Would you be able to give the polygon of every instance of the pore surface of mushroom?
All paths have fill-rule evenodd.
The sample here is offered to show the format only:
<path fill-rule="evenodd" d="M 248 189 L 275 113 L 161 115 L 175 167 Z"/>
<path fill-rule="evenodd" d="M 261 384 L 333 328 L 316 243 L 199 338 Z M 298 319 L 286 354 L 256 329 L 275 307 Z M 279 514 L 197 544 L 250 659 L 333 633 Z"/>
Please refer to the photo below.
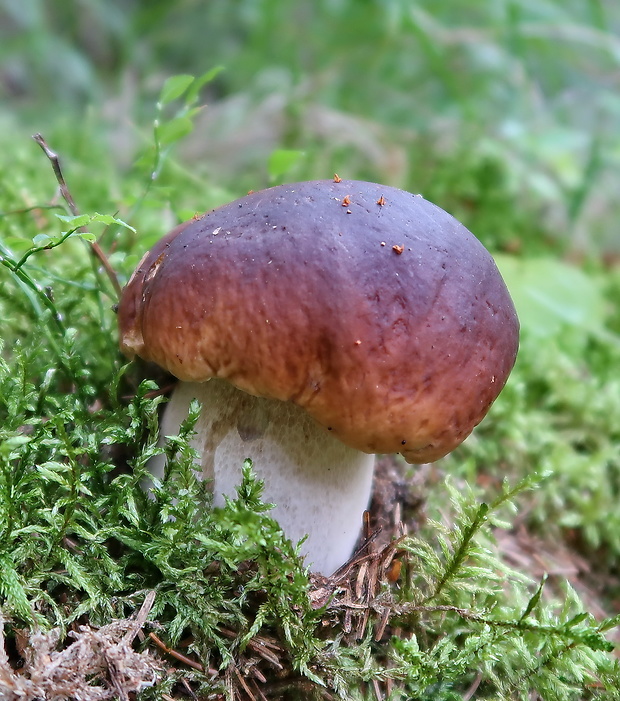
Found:
<path fill-rule="evenodd" d="M 356 540 L 370 491 L 374 453 L 401 453 L 411 464 L 434 461 L 457 447 L 480 421 L 505 384 L 518 348 L 518 321 L 509 294 L 490 254 L 466 228 L 444 211 L 419 196 L 378 184 L 344 180 L 307 182 L 275 187 L 251 194 L 175 228 L 144 257 L 124 291 L 119 309 L 122 351 L 159 364 L 181 380 L 168 405 L 162 424 L 163 435 L 175 434 L 193 396 L 204 405 L 193 442 L 201 454 L 200 472 L 212 480 L 216 505 L 239 484 L 243 459 L 250 456 L 265 485 L 265 499 L 276 504 L 273 514 L 293 541 L 309 533 L 304 552 L 311 567 L 328 575 L 348 557 Z"/>

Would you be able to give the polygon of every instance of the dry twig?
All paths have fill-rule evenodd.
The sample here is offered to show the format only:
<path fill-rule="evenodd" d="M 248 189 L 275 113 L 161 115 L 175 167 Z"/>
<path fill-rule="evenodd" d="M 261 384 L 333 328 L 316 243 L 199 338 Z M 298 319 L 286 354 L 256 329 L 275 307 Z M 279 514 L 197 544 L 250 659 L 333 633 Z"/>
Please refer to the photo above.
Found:
<path fill-rule="evenodd" d="M 79 211 L 64 178 L 60 165 L 58 154 L 50 148 L 41 134 L 37 133 L 32 137 L 35 141 L 42 149 L 50 161 L 59 186 L 60 192 L 73 216 L 78 216 Z M 104 252 L 97 241 L 92 241 L 90 245 L 94 255 L 99 259 L 119 298 L 121 294 L 122 290 L 116 274 Z M 82 226 L 79 231 L 86 231 Z"/>
<path fill-rule="evenodd" d="M 132 642 L 145 623 L 154 600 L 153 591 L 146 598 L 139 612 L 132 618 L 115 621 L 99 629 L 83 626 L 69 634 L 76 639 L 61 650 L 57 649 L 60 636 L 59 628 L 46 633 L 36 632 L 30 634 L 24 644 L 24 659 L 22 668 L 17 672 L 11 665 L 4 643 L 4 620 L 0 617 L 0 701 L 59 701 L 63 700 L 90 701 L 129 701 L 129 695 L 156 683 L 161 665 L 147 652 L 137 653 L 132 646 Z"/>

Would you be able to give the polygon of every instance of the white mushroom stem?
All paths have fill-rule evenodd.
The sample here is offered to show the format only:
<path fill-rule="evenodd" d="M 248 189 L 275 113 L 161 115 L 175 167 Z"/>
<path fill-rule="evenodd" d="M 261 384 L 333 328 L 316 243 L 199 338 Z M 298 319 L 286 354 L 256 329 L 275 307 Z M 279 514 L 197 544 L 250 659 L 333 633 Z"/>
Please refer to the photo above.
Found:
<path fill-rule="evenodd" d="M 222 380 L 213 379 L 203 383 L 179 382 L 165 410 L 160 431 L 162 436 L 178 434 L 180 424 L 187 416 L 190 402 L 195 397 L 203 406 L 191 443 L 200 456 L 199 477 L 213 480 L 214 505 L 224 505 L 224 495 L 235 496 L 235 490 L 241 481 L 243 460 L 251 458 L 256 474 L 265 482 L 263 501 L 276 504 L 272 512 L 287 537 L 295 543 L 308 534 L 301 551 L 312 570 L 328 576 L 350 557 L 360 533 L 363 512 L 368 506 L 371 491 L 374 457 L 346 446 L 294 404 L 251 396 Z M 164 459 L 154 459 L 149 466 L 153 475 L 162 478 L 164 469 Z"/>

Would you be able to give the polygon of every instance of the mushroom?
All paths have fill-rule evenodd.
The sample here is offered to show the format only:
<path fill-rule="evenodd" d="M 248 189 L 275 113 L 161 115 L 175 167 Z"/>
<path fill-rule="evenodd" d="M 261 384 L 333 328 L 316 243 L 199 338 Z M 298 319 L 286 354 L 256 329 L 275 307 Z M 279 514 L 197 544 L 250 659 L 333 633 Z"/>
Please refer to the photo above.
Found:
<path fill-rule="evenodd" d="M 490 254 L 461 223 L 420 196 L 378 184 L 336 179 L 279 186 L 249 195 L 178 226 L 145 255 L 124 290 L 119 309 L 120 347 L 126 354 L 157 363 L 179 379 L 162 419 L 162 435 L 175 435 L 193 397 L 203 404 L 192 442 L 201 457 L 196 472 L 213 481 L 214 503 L 220 505 L 240 481 L 243 460 L 249 457 L 264 484 L 264 499 L 275 504 L 273 514 L 292 541 L 308 536 L 301 550 L 311 568 L 328 575 L 348 559 L 356 543 L 371 490 L 374 453 L 401 453 L 410 464 L 436 461 L 459 445 L 480 422 L 503 387 L 514 364 L 518 345 L 518 320 L 510 296 Z M 162 459 L 151 466 L 153 474 L 164 474 Z"/>

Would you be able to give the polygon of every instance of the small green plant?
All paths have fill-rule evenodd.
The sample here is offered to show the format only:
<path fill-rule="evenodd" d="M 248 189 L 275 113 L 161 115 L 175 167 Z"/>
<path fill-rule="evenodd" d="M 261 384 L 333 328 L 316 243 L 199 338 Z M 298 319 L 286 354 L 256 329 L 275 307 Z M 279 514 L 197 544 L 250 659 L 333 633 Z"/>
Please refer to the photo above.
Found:
<path fill-rule="evenodd" d="M 162 396 L 153 396 L 154 384 L 146 382 L 126 407 L 80 414 L 72 395 L 64 406 L 58 404 L 54 419 L 31 423 L 31 432 L 3 436 L 0 491 L 0 511 L 3 515 L 0 586 L 4 613 L 16 627 L 35 624 L 67 631 L 78 618 L 100 626 L 135 610 L 149 591 L 155 592 L 149 627 L 172 651 L 189 638 L 184 656 L 197 664 L 169 677 L 155 690 L 172 692 L 175 680 L 185 676 L 201 695 L 230 687 L 242 695 L 239 674 L 251 688 L 266 688 L 284 678 L 292 689 L 306 685 L 329 690 L 339 698 L 366 698 L 365 688 L 390 688 L 395 698 L 451 698 L 478 681 L 489 695 L 555 691 L 553 698 L 577 698 L 585 681 L 610 689 L 616 668 L 604 633 L 618 623 L 613 619 L 595 623 L 572 593 L 562 605 L 543 601 L 542 590 L 502 564 L 489 537 L 489 525 L 500 525 L 499 512 L 518 494 L 537 483 L 534 477 L 505 492 L 488 506 L 476 503 L 473 496 L 452 491 L 454 527 L 431 522 L 419 537 L 400 539 L 397 546 L 365 556 L 344 577 L 328 582 L 310 580 L 293 546 L 285 539 L 260 498 L 261 487 L 247 462 L 237 496 L 220 509 L 205 509 L 209 494 L 192 472 L 193 453 L 187 441 L 200 409 L 195 404 L 177 439 L 168 444 L 169 469 L 150 500 L 141 487 L 148 459 L 163 449 L 157 446 L 157 408 Z M 404 562 L 396 587 L 386 579 L 386 551 Z M 313 606 L 313 592 L 320 592 L 324 600 Z M 119 455 L 131 470 L 118 471 Z"/>
<path fill-rule="evenodd" d="M 504 473 L 519 478 L 543 468 L 552 476 L 546 489 L 538 490 L 528 506 L 528 524 L 534 533 L 543 533 L 548 540 L 560 544 L 572 541 L 591 562 L 594 570 L 613 566 L 620 552 L 617 500 L 618 494 L 620 432 L 616 418 L 620 413 L 620 394 L 616 369 L 620 360 L 620 337 L 613 328 L 614 307 L 609 305 L 608 286 L 613 283 L 600 270 L 584 271 L 556 260 L 536 257 L 522 260 L 499 257 L 498 261 L 515 300 L 522 322 L 521 348 L 515 369 L 490 418 L 462 448 L 446 461 L 445 470 L 466 475 L 472 485 L 485 474 L 493 481 Z M 617 584 L 612 580 L 609 596 L 616 597 Z"/>

